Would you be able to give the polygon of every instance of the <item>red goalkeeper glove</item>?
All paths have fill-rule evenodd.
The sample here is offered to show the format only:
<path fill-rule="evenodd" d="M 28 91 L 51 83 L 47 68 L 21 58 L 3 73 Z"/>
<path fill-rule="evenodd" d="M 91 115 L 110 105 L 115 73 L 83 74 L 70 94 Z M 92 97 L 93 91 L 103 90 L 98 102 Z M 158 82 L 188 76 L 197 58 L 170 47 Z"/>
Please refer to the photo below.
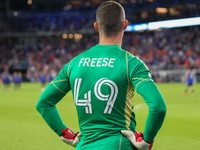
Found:
<path fill-rule="evenodd" d="M 136 131 L 135 133 L 136 141 L 138 145 L 138 147 L 143 150 L 142 147 L 144 142 L 145 143 L 149 145 L 150 146 L 146 148 L 149 148 L 146 150 L 151 150 L 153 145 L 153 142 L 149 144 L 150 143 L 145 142 L 143 138 L 143 133 L 140 132 L 140 133 Z M 142 148 L 140 148 L 140 147 L 141 147 Z"/>
<path fill-rule="evenodd" d="M 80 140 L 81 136 L 81 133 L 79 132 L 75 133 L 69 128 L 65 129 L 67 130 L 63 129 L 62 131 L 63 135 L 60 137 L 62 141 L 74 147 L 76 147 L 76 146 Z"/>
<path fill-rule="evenodd" d="M 140 132 L 139 134 L 136 130 L 136 133 L 131 132 L 133 131 L 125 130 L 121 130 L 121 133 L 130 140 L 133 145 L 139 150 L 151 150 L 153 145 L 153 142 L 149 144 L 150 143 L 145 142 L 143 138 L 143 133 Z"/>

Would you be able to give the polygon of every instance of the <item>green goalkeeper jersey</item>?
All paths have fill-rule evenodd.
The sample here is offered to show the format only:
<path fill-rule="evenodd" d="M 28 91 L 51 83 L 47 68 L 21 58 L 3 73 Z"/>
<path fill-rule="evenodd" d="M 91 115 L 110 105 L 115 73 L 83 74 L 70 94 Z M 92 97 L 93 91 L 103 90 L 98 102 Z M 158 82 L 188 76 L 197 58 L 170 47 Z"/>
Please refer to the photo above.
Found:
<path fill-rule="evenodd" d="M 62 135 L 61 130 L 66 127 L 60 117 L 55 106 L 62 98 L 66 94 L 71 90 L 72 90 L 74 101 L 78 116 L 79 126 L 82 134 L 81 143 L 83 146 L 93 142 L 113 135 L 119 133 L 120 130 L 132 130 L 134 133 L 136 124 L 132 101 L 133 101 L 134 91 L 139 91 L 140 87 L 148 83 L 154 85 L 150 72 L 144 63 L 138 58 L 126 51 L 122 49 L 117 45 L 97 45 L 80 54 L 63 67 L 58 76 L 48 86 L 39 99 L 37 108 L 51 128 L 59 135 Z M 160 120 L 155 124 L 152 119 L 155 112 L 152 111 L 152 115 L 148 116 L 149 120 L 147 119 L 144 135 L 147 141 L 151 142 L 160 128 L 164 119 L 165 114 L 156 119 Z M 163 99 L 158 90 L 153 95 L 159 95 L 160 101 L 158 105 L 164 106 L 165 104 Z M 145 95 L 144 98 L 149 107 L 158 102 L 150 101 Z M 153 131 L 146 131 L 152 124 L 154 127 Z M 50 106 L 53 109 L 44 109 Z M 141 91 L 150 90 L 148 89 L 144 89 Z M 151 114 L 151 108 L 149 112 Z"/>

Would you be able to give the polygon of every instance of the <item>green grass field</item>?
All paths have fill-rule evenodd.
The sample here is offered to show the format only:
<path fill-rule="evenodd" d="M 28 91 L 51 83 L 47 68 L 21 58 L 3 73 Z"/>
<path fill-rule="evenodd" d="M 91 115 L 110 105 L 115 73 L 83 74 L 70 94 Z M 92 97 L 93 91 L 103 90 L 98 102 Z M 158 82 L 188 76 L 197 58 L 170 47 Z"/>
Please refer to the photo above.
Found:
<path fill-rule="evenodd" d="M 73 150 L 75 149 L 62 142 L 56 134 L 50 129 L 36 110 L 35 106 L 41 93 L 39 83 L 23 83 L 20 91 L 16 90 L 8 91 L 1 88 L 0 95 L 0 135 L 0 150 Z M 167 114 L 164 123 L 155 140 L 153 150 L 199 150 L 200 148 L 200 84 L 195 84 L 195 97 L 190 97 L 190 90 L 186 96 L 181 95 L 186 85 L 175 83 L 170 83 L 166 84 L 157 84 L 160 90 L 163 95 L 167 105 Z M 73 102 L 71 93 L 67 94 L 63 100 L 59 102 L 57 106 L 63 120 L 68 127 L 75 131 L 79 131 L 78 123 L 74 104 Z M 140 95 L 136 93 L 133 102 L 135 106 L 134 110 L 136 114 L 137 125 L 136 130 L 143 131 L 146 118 L 147 117 L 148 109 Z"/>

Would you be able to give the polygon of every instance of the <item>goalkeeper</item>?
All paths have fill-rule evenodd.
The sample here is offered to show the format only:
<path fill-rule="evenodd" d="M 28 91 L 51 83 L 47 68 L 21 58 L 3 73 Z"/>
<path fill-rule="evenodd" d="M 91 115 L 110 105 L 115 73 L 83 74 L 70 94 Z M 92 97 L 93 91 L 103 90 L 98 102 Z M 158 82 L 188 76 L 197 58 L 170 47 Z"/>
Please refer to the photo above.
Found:
<path fill-rule="evenodd" d="M 94 23 L 94 27 L 99 33 L 99 44 L 93 47 L 79 55 L 66 64 L 55 79 L 50 83 L 40 97 L 36 106 L 36 108 L 53 131 L 57 133 L 57 135 L 61 137 L 61 140 L 73 146 L 78 150 L 103 150 L 107 149 L 112 150 L 150 150 L 155 137 L 162 125 L 166 114 L 166 107 L 164 99 L 152 79 L 151 73 L 144 63 L 138 58 L 121 48 L 123 35 L 128 23 L 128 22 L 125 18 L 125 13 L 123 8 L 119 3 L 112 1 L 108 1 L 101 4 L 97 9 L 96 18 L 97 22 Z M 56 105 L 71 89 L 78 116 L 80 132 L 74 133 L 62 120 L 56 107 Z M 140 133 L 135 131 L 136 122 L 133 110 L 133 103 L 134 90 L 141 95 L 149 108 L 144 131 Z"/>

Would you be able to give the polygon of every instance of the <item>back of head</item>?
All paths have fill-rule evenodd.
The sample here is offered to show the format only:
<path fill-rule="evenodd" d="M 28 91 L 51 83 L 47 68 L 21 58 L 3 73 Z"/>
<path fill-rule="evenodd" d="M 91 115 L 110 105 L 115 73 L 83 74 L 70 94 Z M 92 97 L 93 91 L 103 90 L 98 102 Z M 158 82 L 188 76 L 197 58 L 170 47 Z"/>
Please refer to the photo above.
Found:
<path fill-rule="evenodd" d="M 103 35 L 107 37 L 115 36 L 119 34 L 119 32 L 123 30 L 125 17 L 125 12 L 123 8 L 119 3 L 112 1 L 107 1 L 103 3 L 98 7 L 96 14 L 96 18 L 98 25 L 99 32 Z"/>

